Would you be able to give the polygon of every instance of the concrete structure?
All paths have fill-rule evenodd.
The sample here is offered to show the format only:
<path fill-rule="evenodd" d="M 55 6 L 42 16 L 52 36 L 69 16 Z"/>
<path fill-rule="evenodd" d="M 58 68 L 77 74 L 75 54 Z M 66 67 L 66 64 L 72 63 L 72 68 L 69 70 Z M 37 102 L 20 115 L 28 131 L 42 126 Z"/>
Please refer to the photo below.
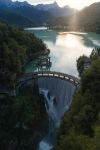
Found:
<path fill-rule="evenodd" d="M 58 78 L 64 80 L 65 80 L 75 85 L 75 86 L 79 86 L 80 82 L 78 78 L 74 77 L 74 76 L 63 73 L 52 71 L 42 71 L 44 72 L 40 71 L 38 72 L 28 73 L 22 76 L 18 79 L 18 83 L 16 84 L 18 84 L 27 80 L 31 80 L 35 78 L 46 77 Z"/>
<path fill-rule="evenodd" d="M 38 80 L 40 78 L 44 79 L 48 78 L 48 80 L 52 78 L 53 79 L 59 79 L 64 81 L 68 81 L 66 83 L 68 82 L 72 84 L 77 88 L 78 88 L 80 84 L 79 79 L 76 78 L 76 77 L 66 74 L 58 72 L 48 71 L 42 71 L 44 72 L 38 71 L 40 72 L 32 73 L 28 73 L 19 77 L 17 80 L 16 89 L 11 91 L 4 90 L 0 90 L 0 94 L 4 94 L 10 96 L 16 96 L 16 94 L 19 88 L 24 85 L 28 83 L 29 81 L 31 84 L 32 80 L 36 80 L 34 79 Z"/>

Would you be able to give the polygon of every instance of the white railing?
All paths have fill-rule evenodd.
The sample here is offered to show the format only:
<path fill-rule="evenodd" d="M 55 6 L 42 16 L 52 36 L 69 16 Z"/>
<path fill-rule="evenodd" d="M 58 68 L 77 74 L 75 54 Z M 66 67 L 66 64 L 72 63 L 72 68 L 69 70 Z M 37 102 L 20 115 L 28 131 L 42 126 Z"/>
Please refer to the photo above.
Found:
<path fill-rule="evenodd" d="M 16 89 L 15 91 L 1 91 L 0 94 L 8 94 L 10 96 L 15 96 L 18 89 L 22 86 L 29 80 L 31 80 L 42 77 L 48 77 L 57 78 L 68 81 L 69 82 L 73 84 L 77 87 L 79 87 L 80 83 L 79 79 L 73 76 L 66 74 L 58 72 L 50 71 L 42 71 L 44 72 L 39 71 L 39 72 L 28 73 L 19 77 L 17 80 Z"/>
<path fill-rule="evenodd" d="M 18 79 L 19 82 L 22 81 L 24 82 L 26 80 L 30 80 L 36 77 L 38 78 L 41 77 L 54 77 L 69 81 L 70 82 L 77 86 L 81 83 L 80 82 L 79 79 L 73 76 L 66 74 L 58 72 L 52 71 L 42 71 L 44 72 L 40 71 L 38 72 L 32 73 L 28 73 L 22 76 Z"/>

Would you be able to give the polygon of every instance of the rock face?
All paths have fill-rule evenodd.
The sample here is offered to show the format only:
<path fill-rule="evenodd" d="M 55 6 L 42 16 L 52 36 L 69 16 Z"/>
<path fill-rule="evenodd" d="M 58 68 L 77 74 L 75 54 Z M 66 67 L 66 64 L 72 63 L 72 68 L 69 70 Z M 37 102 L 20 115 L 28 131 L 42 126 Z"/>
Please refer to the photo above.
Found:
<path fill-rule="evenodd" d="M 1 7 L 6 8 L 4 7 L 9 8 L 17 8 L 30 6 L 30 7 L 32 6 L 25 1 L 23 2 L 16 1 L 14 2 L 11 0 L 0 0 L 0 7 L 3 8 Z"/>
<path fill-rule="evenodd" d="M 57 3 L 58 2 L 55 2 L 51 4 L 39 4 L 35 6 L 38 8 L 38 9 L 48 11 L 48 10 L 60 8 Z"/>
<path fill-rule="evenodd" d="M 50 13 L 56 17 L 61 16 L 59 17 L 64 16 L 69 16 L 75 13 L 73 12 L 76 11 L 68 6 L 61 7 L 56 3 L 58 2 L 55 2 L 51 4 L 40 4 L 36 6 L 37 9 L 50 12 Z"/>
<path fill-rule="evenodd" d="M 56 3 L 58 2 L 55 2 L 51 4 L 39 4 L 35 6 L 32 5 L 27 2 L 28 1 L 20 2 L 18 1 L 12 2 L 12 0 L 0 0 L 0 7 L 2 8 L 6 8 L 4 7 L 8 8 L 12 8 L 10 9 L 15 8 L 28 8 L 32 9 L 30 8 L 37 9 L 37 11 L 45 11 L 51 14 L 56 17 L 61 16 L 69 16 L 73 14 L 74 13 L 74 9 L 73 9 L 68 6 L 62 7 L 62 8 Z"/>
<path fill-rule="evenodd" d="M 0 0 L 0 7 L 9 7 L 12 3 L 12 1 L 10 0 Z"/>
<path fill-rule="evenodd" d="M 12 2 L 11 0 L 0 0 L 0 3 L 8 4 Z"/>

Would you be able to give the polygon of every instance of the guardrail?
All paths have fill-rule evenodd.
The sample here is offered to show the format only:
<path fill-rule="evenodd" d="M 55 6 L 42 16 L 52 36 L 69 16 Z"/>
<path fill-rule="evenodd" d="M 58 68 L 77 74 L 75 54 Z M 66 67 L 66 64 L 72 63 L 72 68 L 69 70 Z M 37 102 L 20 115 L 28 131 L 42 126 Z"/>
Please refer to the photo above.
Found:
<path fill-rule="evenodd" d="M 68 81 L 69 82 L 73 84 L 77 87 L 79 87 L 80 83 L 79 79 L 73 76 L 66 74 L 58 72 L 52 71 L 42 71 L 44 72 L 40 71 L 38 72 L 28 73 L 19 77 L 17 80 L 16 89 L 11 91 L 5 91 L 7 90 L 1 91 L 0 90 L 0 94 L 5 94 L 11 96 L 16 96 L 16 94 L 19 88 L 25 84 L 26 82 L 27 84 L 27 81 L 35 79 L 42 77 L 48 77 L 57 78 Z"/>
<path fill-rule="evenodd" d="M 44 72 L 41 71 L 33 73 L 28 73 L 22 76 L 18 79 L 18 82 L 24 81 L 23 82 L 27 80 L 30 80 L 37 77 L 37 78 L 42 77 L 54 77 L 69 81 L 70 82 L 74 84 L 76 86 L 78 86 L 80 83 L 79 79 L 73 76 L 63 73 L 52 71 L 42 71 Z"/>

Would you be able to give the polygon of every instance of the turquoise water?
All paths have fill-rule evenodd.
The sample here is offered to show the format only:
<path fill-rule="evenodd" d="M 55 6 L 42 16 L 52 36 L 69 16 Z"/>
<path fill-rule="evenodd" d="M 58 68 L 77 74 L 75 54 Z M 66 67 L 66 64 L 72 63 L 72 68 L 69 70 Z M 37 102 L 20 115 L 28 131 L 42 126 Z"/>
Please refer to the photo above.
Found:
<path fill-rule="evenodd" d="M 98 34 L 92 33 L 74 32 L 66 32 L 60 31 L 48 30 L 45 28 L 40 28 L 36 30 L 36 27 L 34 31 L 34 28 L 29 28 L 28 31 L 35 34 L 37 37 L 41 38 L 50 50 L 51 51 L 50 54 L 52 65 L 51 69 L 50 70 L 66 73 L 71 75 L 78 76 L 78 74 L 76 66 L 76 61 L 80 55 L 84 55 L 82 54 L 89 56 L 89 55 L 94 47 L 100 47 L 100 35 Z M 28 71 L 26 72 L 34 71 L 34 63 L 32 63 L 28 65 L 26 69 Z"/>

